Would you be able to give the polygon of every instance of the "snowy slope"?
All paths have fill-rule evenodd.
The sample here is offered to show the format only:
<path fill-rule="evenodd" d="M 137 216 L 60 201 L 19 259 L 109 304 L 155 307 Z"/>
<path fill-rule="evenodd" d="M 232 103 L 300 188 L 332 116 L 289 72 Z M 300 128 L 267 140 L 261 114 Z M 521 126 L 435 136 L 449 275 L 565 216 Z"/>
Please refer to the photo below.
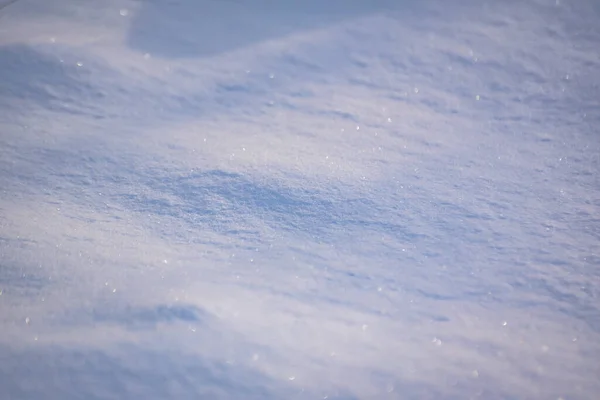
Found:
<path fill-rule="evenodd" d="M 600 390 L 600 306 L 600 178 L 600 9 L 594 1 L 458 1 L 140 0 L 132 1 L 18 0 L 0 12 L 0 399 L 171 398 L 183 399 L 378 398 L 592 399 Z"/>

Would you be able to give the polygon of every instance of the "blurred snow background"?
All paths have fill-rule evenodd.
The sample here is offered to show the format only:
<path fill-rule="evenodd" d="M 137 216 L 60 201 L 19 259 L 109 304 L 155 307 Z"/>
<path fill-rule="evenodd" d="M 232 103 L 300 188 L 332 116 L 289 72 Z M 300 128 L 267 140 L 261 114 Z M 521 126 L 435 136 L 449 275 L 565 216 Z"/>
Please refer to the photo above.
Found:
<path fill-rule="evenodd" d="M 201 399 L 466 399 L 593 399 L 600 391 L 600 131 L 600 6 L 595 1 L 537 0 L 507 1 L 299 0 L 20 0 L 0 10 L 0 399 Z"/>

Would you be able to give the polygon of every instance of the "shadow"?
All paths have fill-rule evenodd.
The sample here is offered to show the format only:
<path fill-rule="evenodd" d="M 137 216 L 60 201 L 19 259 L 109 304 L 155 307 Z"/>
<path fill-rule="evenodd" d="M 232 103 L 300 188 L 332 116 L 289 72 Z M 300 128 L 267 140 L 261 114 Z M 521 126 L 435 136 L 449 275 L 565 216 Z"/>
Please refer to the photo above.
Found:
<path fill-rule="evenodd" d="M 299 390 L 288 388 L 280 382 L 275 382 L 256 371 L 239 366 L 206 360 L 199 356 L 171 351 L 150 350 L 129 344 L 115 349 L 79 348 L 73 345 L 68 348 L 56 346 L 38 346 L 34 349 L 15 349 L 0 345 L 1 360 L 0 369 L 0 398 L 25 400 L 42 398 L 70 400 L 83 399 L 170 399 L 271 399 L 286 398 Z"/>
<path fill-rule="evenodd" d="M 397 6 L 398 1 L 388 0 L 332 0 L 328 1 L 308 0 L 289 0 L 285 1 L 267 0 L 173 0 L 169 1 L 155 0 L 146 0 L 134 17 L 127 40 L 130 47 L 141 52 L 168 58 L 180 58 L 209 56 L 248 46 L 255 43 L 289 35 L 295 32 L 323 27 L 340 21 L 378 12 L 388 11 Z"/>
<path fill-rule="evenodd" d="M 92 311 L 91 316 L 94 323 L 109 324 L 117 324 L 132 329 L 151 329 L 160 324 L 191 323 L 195 324 L 204 323 L 210 320 L 210 315 L 196 306 L 189 304 L 180 304 L 170 305 L 160 304 L 152 307 L 132 306 L 119 307 L 112 309 L 108 307 L 104 308 L 97 308 Z"/>
<path fill-rule="evenodd" d="M 98 69 L 93 70 L 80 68 L 76 63 L 66 63 L 59 56 L 39 51 L 34 47 L 23 44 L 17 44 L 0 47 L 0 76 L 8 78 L 0 80 L 0 105 L 1 113 L 14 112 L 24 112 L 31 109 L 32 104 L 57 112 L 75 115 L 84 115 L 92 117 L 99 117 L 104 113 L 103 109 L 105 94 L 98 84 L 97 79 L 93 79 L 93 74 L 97 75 Z M 103 74 L 111 73 L 103 67 Z"/>
<path fill-rule="evenodd" d="M 0 2 L 0 11 L 12 4 L 19 0 L 7 0 L 3 2 Z"/>
<path fill-rule="evenodd" d="M 242 174 L 214 170 L 194 172 L 186 176 L 169 176 L 159 171 L 145 171 L 141 173 L 145 190 L 118 194 L 112 198 L 128 209 L 147 215 L 174 218 L 192 227 L 205 226 L 216 233 L 260 240 L 260 228 L 253 228 L 258 220 L 275 229 L 318 237 L 326 241 L 334 231 L 366 230 L 389 234 L 402 240 L 413 240 L 418 236 L 400 222 L 400 216 L 396 215 L 362 194 L 337 188 L 316 189 L 305 186 L 287 186 L 274 181 L 258 181 Z M 374 212 L 390 214 L 388 221 L 380 221 L 373 217 Z"/>
<path fill-rule="evenodd" d="M 0 398 L 25 400 L 44 399 L 78 400 L 139 399 L 159 400 L 168 399 L 189 400 L 206 399 L 242 399 L 247 400 L 304 399 L 325 398 L 339 400 L 352 400 L 363 398 L 341 388 L 328 391 L 306 385 L 295 385 L 269 377 L 254 369 L 232 363 L 213 361 L 196 354 L 174 350 L 151 350 L 138 345 L 127 344 L 105 348 L 73 346 L 41 345 L 33 349 L 17 349 L 0 344 Z M 474 392 L 479 385 L 473 384 L 460 384 L 443 392 L 428 383 L 395 380 L 397 387 L 388 389 L 388 393 L 379 393 L 378 399 L 396 399 L 400 390 L 405 399 L 435 398 L 460 399 L 460 391 Z M 372 370 L 371 377 L 374 381 L 385 380 L 390 377 Z M 485 398 L 497 399 L 509 397 L 492 396 Z M 492 390 L 486 389 L 481 393 L 492 394 Z"/>

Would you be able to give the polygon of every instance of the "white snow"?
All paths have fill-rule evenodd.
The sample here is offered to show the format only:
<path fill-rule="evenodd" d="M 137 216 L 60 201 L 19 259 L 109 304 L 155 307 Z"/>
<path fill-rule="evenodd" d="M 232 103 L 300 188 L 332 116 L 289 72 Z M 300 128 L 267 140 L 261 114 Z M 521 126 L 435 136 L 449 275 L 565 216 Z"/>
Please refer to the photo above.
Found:
<path fill-rule="evenodd" d="M 600 135 L 600 10 L 594 1 L 531 0 L 516 2 L 475 1 L 157 0 L 20 0 L 0 10 L 0 354 L 0 398 L 225 398 L 397 398 L 548 398 L 589 399 L 599 392 L 600 324 L 600 224 Z"/>

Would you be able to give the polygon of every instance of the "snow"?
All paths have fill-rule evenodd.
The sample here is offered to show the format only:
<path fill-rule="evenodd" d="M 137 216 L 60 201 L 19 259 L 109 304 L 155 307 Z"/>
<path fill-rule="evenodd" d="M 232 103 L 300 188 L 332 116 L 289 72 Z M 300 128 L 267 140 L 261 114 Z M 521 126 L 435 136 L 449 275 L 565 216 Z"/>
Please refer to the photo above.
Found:
<path fill-rule="evenodd" d="M 600 135 L 600 10 L 594 1 L 377 1 L 223 0 L 131 1 L 19 0 L 0 11 L 0 398 L 278 399 L 283 398 L 536 398 L 592 399 L 600 389 L 600 309 L 597 302 L 600 291 Z"/>

